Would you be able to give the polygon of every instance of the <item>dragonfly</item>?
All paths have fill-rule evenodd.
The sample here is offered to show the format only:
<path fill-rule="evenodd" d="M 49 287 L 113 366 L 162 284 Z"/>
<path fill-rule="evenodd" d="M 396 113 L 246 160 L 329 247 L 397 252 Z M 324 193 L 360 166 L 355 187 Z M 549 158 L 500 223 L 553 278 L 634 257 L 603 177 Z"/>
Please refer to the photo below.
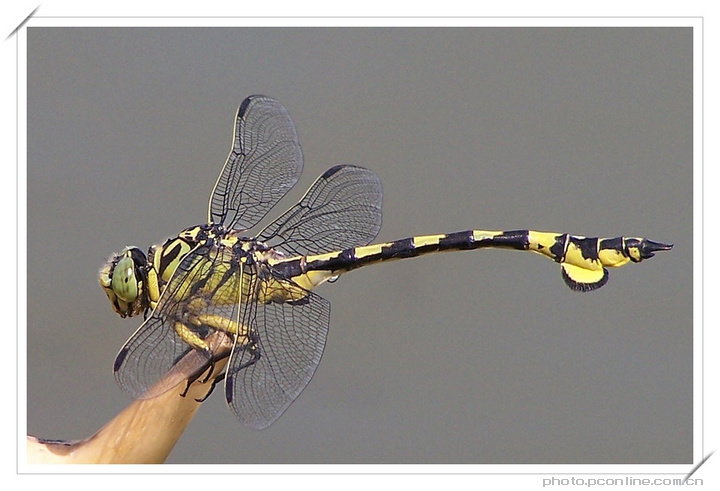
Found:
<path fill-rule="evenodd" d="M 146 253 L 133 245 L 110 257 L 100 271 L 98 279 L 115 312 L 124 318 L 143 314 L 144 321 L 118 353 L 113 370 L 119 386 L 135 398 L 152 398 L 184 382 L 189 385 L 222 357 L 230 357 L 224 371 L 213 383 L 224 378 L 226 402 L 242 423 L 261 430 L 276 421 L 310 382 L 321 360 L 329 329 L 330 302 L 313 291 L 317 287 L 359 267 L 439 252 L 494 248 L 533 252 L 559 263 L 563 280 L 570 289 L 581 292 L 594 291 L 607 283 L 609 269 L 640 262 L 674 246 L 638 237 L 599 238 L 530 230 L 491 231 L 477 230 L 418 236 L 371 244 L 381 229 L 383 191 L 379 177 L 371 170 L 353 165 L 337 165 L 318 177 L 300 201 L 252 236 L 248 234 L 298 181 L 303 167 L 303 156 L 295 127 L 285 107 L 270 97 L 255 95 L 243 100 L 236 114 L 231 151 L 210 196 L 207 223 L 187 228 L 161 244 L 151 246 Z M 230 340 L 231 349 L 221 353 L 218 335 Z"/>

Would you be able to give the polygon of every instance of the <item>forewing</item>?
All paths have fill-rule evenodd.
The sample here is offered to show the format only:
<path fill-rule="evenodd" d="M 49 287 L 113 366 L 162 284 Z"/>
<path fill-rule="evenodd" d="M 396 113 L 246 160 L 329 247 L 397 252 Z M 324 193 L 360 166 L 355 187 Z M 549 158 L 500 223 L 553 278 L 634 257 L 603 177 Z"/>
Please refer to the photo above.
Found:
<path fill-rule="evenodd" d="M 245 230 L 257 224 L 268 212 L 296 183 L 302 171 L 303 157 L 295 128 L 286 109 L 278 102 L 268 97 L 257 95 L 246 98 L 239 107 L 236 118 L 233 146 L 211 195 L 209 206 L 209 221 L 231 228 Z"/>
<path fill-rule="evenodd" d="M 144 399 L 156 396 L 197 375 L 206 368 L 218 356 L 212 349 L 198 349 L 179 335 L 176 325 L 185 325 L 190 333 L 203 340 L 208 340 L 217 330 L 206 325 L 196 325 L 187 321 L 192 317 L 197 318 L 204 315 L 233 319 L 237 317 L 237 301 L 227 298 L 239 286 L 239 274 L 233 272 L 234 262 L 231 249 L 217 247 L 210 241 L 197 247 L 185 256 L 165 288 L 153 313 L 128 340 L 117 356 L 114 367 L 115 377 L 119 385 L 134 397 Z M 221 277 L 225 283 L 220 284 Z"/>
<path fill-rule="evenodd" d="M 258 240 L 265 242 L 290 255 L 314 254 L 344 249 L 367 244 L 375 238 L 380 230 L 382 218 L 382 188 L 379 178 L 374 172 L 361 167 L 349 165 L 340 165 L 331 168 L 319 177 L 300 201 L 259 233 Z"/>
<path fill-rule="evenodd" d="M 226 384 L 226 397 L 230 407 L 244 424 L 259 429 L 265 428 L 274 422 L 300 394 L 312 377 L 320 361 L 328 335 L 330 304 L 326 299 L 308 291 L 305 299 L 296 303 L 274 303 L 262 304 L 250 302 L 243 317 L 246 324 L 252 326 L 248 344 L 241 346 L 240 342 L 236 343 L 227 369 Z"/>

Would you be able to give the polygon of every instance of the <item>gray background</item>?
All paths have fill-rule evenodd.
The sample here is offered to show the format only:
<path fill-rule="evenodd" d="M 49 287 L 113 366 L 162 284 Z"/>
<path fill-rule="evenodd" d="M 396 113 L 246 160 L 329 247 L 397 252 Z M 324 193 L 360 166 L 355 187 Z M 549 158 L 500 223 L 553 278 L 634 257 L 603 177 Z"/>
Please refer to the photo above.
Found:
<path fill-rule="evenodd" d="M 611 271 L 609 285 L 589 295 L 571 292 L 562 282 L 558 265 L 538 256 L 510 251 L 480 251 L 437 255 L 358 270 L 319 290 L 333 305 L 330 334 L 322 363 L 306 391 L 270 429 L 259 432 L 241 427 L 226 406 L 220 389 L 205 403 L 168 460 L 177 463 L 685 463 L 692 461 L 692 29 L 680 28 L 28 28 L 28 434 L 49 438 L 78 438 L 90 435 L 130 402 L 111 376 L 114 356 L 140 322 L 116 317 L 97 284 L 97 271 L 107 256 L 129 243 L 145 248 L 205 219 L 209 194 L 229 149 L 236 106 L 249 94 L 264 93 L 280 100 L 291 111 L 307 160 L 302 180 L 275 212 L 284 211 L 328 166 L 349 162 L 373 168 L 381 177 L 385 192 L 382 240 L 475 228 L 496 229 L 532 228 L 586 235 L 638 235 L 675 243 L 675 249 L 642 264 Z"/>

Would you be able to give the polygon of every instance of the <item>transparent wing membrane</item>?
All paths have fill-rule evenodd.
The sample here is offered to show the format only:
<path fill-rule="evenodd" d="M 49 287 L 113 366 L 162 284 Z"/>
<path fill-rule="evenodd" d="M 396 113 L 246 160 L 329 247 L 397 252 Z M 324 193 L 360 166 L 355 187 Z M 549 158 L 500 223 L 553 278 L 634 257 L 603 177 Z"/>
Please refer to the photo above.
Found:
<path fill-rule="evenodd" d="M 279 102 L 264 96 L 251 96 L 242 103 L 237 113 L 233 146 L 212 193 L 209 205 L 209 221 L 233 229 L 247 230 L 257 224 L 268 212 L 297 182 L 303 167 L 303 157 L 295 128 L 285 108 Z"/>
<path fill-rule="evenodd" d="M 249 336 L 249 344 L 242 346 L 237 342 L 227 370 L 225 389 L 228 403 L 237 416 L 244 424 L 259 429 L 267 427 L 279 417 L 299 395 L 311 379 L 321 359 L 328 333 L 330 305 L 326 299 L 308 291 L 306 298 L 296 303 L 273 303 L 261 304 L 254 302 L 255 308 L 246 310 L 247 321 L 251 323 L 253 334 Z M 265 287 L 261 282 L 259 289 Z"/>
<path fill-rule="evenodd" d="M 258 240 L 265 242 L 283 252 L 292 255 L 304 255 L 343 249 L 367 244 L 375 238 L 380 230 L 382 218 L 382 187 L 378 176 L 370 170 L 360 167 L 348 165 L 340 165 L 329 169 L 316 180 L 301 200 L 258 234 Z"/>
<path fill-rule="evenodd" d="M 161 394 L 205 369 L 215 356 L 214 352 L 202 343 L 219 328 L 216 319 L 237 319 L 239 303 L 232 300 L 239 288 L 239 275 L 231 272 L 235 262 L 230 249 L 216 247 L 209 241 L 189 253 L 181 262 L 165 289 L 155 310 L 127 342 L 118 355 L 115 364 L 115 377 L 121 387 L 136 398 L 149 398 Z"/>

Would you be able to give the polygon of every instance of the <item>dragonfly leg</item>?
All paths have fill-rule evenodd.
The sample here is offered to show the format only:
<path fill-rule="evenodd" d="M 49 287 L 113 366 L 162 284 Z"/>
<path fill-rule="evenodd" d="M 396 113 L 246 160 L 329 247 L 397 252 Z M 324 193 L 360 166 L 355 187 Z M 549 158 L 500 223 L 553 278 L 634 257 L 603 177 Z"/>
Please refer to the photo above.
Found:
<path fill-rule="evenodd" d="M 192 384 L 199 380 L 203 384 L 207 382 L 214 371 L 215 365 L 215 361 L 212 357 L 203 368 L 202 367 L 194 374 L 187 379 L 186 384 L 185 390 L 180 394 L 181 397 L 185 397 L 189 389 Z M 215 381 L 213 381 L 213 385 L 210 390 L 211 392 L 214 387 Z M 205 377 L 200 380 L 203 374 L 206 374 Z"/>
<path fill-rule="evenodd" d="M 195 332 L 182 322 L 178 320 L 174 324 L 174 328 L 179 337 L 186 343 L 193 348 L 202 350 L 209 351 L 209 347 L 207 343 Z"/>
<path fill-rule="evenodd" d="M 251 358 L 239 366 L 236 371 L 240 371 L 256 363 L 260 360 L 261 356 L 261 352 L 257 344 L 253 343 L 246 347 L 244 350 L 250 353 Z"/>
<path fill-rule="evenodd" d="M 216 376 L 212 382 L 211 386 L 209 390 L 206 394 L 206 395 L 199 399 L 196 398 L 195 401 L 201 403 L 203 402 L 211 395 L 219 381 L 221 381 L 225 376 L 225 372 L 222 372 L 222 373 Z"/>
<path fill-rule="evenodd" d="M 199 314 L 195 314 L 190 317 L 190 322 L 195 325 L 201 326 L 205 326 L 231 334 L 236 335 L 244 336 L 247 331 L 245 326 L 224 316 L 216 314 L 201 313 Z M 182 334 L 178 333 L 182 338 Z"/>

